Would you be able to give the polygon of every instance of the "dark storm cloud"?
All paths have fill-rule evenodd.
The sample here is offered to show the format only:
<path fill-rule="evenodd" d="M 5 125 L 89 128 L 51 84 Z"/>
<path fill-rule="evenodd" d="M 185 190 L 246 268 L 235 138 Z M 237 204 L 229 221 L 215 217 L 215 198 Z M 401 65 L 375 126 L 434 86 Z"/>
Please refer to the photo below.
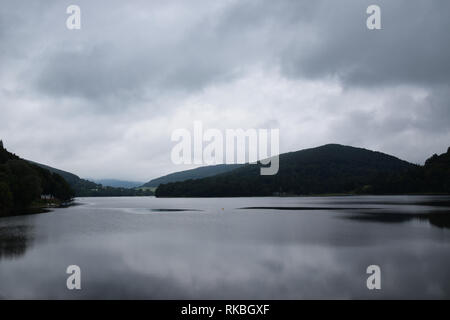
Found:
<path fill-rule="evenodd" d="M 334 76 L 350 85 L 390 85 L 400 83 L 430 84 L 448 82 L 450 78 L 450 44 L 448 40 L 450 2 L 443 0 L 423 1 L 415 0 L 375 1 L 382 9 L 382 31 L 372 32 L 365 27 L 365 9 L 374 1 L 258 1 L 253 0 L 225 3 L 217 8 L 198 1 L 186 5 L 189 15 L 198 8 L 198 17 L 188 19 L 181 13 L 176 23 L 169 19 L 155 19 L 151 12 L 159 9 L 160 3 L 136 1 L 136 7 L 128 8 L 122 14 L 110 9 L 121 2 L 80 1 L 83 15 L 82 37 L 73 38 L 69 31 L 57 27 L 58 36 L 52 48 L 46 47 L 41 56 L 37 55 L 35 84 L 39 90 L 48 94 L 81 96 L 91 98 L 124 92 L 136 92 L 150 86 L 160 89 L 174 89 L 197 90 L 215 81 L 228 80 L 243 68 L 262 63 L 279 64 L 286 75 L 304 78 Z M 2 15 L 0 26 L 10 26 L 2 29 L 0 36 L 12 42 L 22 42 L 17 37 L 24 24 L 40 28 L 42 16 L 52 3 L 53 11 L 65 9 L 63 3 L 44 1 L 45 6 L 34 5 L 30 7 L 8 4 L 15 9 Z M 49 23 L 55 27 L 62 24 L 63 17 L 56 15 Z M 140 12 L 149 12 L 149 17 L 135 19 Z M 155 34 L 150 27 L 157 29 Z"/>
<path fill-rule="evenodd" d="M 41 1 L 9 0 L 2 3 L 0 13 L 0 109 L 0 137 L 30 159 L 46 161 L 75 171 L 81 175 L 102 178 L 115 176 L 120 170 L 122 177 L 141 180 L 184 168 L 174 168 L 170 162 L 170 133 L 175 127 L 191 128 L 193 120 L 201 120 L 216 128 L 257 127 L 275 124 L 280 127 L 282 152 L 333 142 L 362 146 L 391 153 L 414 162 L 422 162 L 429 154 L 446 150 L 450 136 L 450 44 L 448 40 L 450 2 L 443 0 L 316 0 L 244 0 L 209 1 L 205 0 L 176 1 L 114 0 Z M 371 3 L 381 6 L 382 30 L 370 31 L 366 28 L 366 9 Z M 81 31 L 71 31 L 66 28 L 66 9 L 71 3 L 81 6 Z"/>
<path fill-rule="evenodd" d="M 184 23 L 182 14 L 177 22 L 183 30 L 176 30 L 176 25 L 166 26 L 167 20 L 152 22 L 152 15 L 141 20 L 133 18 L 142 10 L 150 12 L 159 9 L 149 3 L 137 2 L 144 7 L 137 7 L 118 15 L 102 10 L 107 4 L 102 1 L 80 3 L 85 13 L 85 26 L 82 31 L 86 35 L 81 39 L 57 39 L 61 42 L 36 63 L 41 66 L 35 84 L 40 91 L 52 95 L 80 96 L 90 99 L 112 95 L 116 96 L 135 97 L 150 89 L 157 91 L 178 90 L 196 91 L 217 81 L 227 81 L 237 76 L 242 69 L 262 64 L 279 65 L 284 73 L 289 76 L 304 78 L 336 77 L 348 86 L 365 86 L 392 85 L 410 83 L 422 85 L 431 85 L 450 81 L 450 46 L 447 33 L 450 28 L 450 3 L 444 0 L 426 1 L 377 1 L 382 10 L 382 30 L 373 32 L 365 27 L 366 16 L 365 9 L 374 1 L 256 1 L 233 2 L 220 8 L 199 9 L 198 17 Z M 150 23 L 161 33 L 153 34 L 144 27 Z M 103 33 L 96 32 L 102 22 L 107 24 Z M 196 5 L 203 4 L 196 1 L 189 5 L 189 10 L 195 11 Z M 107 20 L 106 15 L 119 20 Z"/>
<path fill-rule="evenodd" d="M 422 123 L 429 131 L 440 130 L 446 131 L 450 130 L 450 84 L 442 84 L 434 87 L 432 93 L 427 98 L 427 107 L 421 109 L 420 119 L 426 119 Z"/>
<path fill-rule="evenodd" d="M 321 10 L 317 11 L 314 21 L 316 38 L 306 48 L 301 41 L 293 41 L 285 50 L 283 56 L 284 71 L 291 76 L 310 77 L 336 76 L 348 85 L 367 86 L 403 84 L 407 83 L 431 85 L 443 82 L 449 83 L 450 77 L 450 42 L 448 41 L 450 2 L 444 0 L 422 1 L 418 0 L 408 1 L 404 0 L 354 1 L 345 0 L 341 1 L 320 1 Z M 377 4 L 381 7 L 382 31 L 371 31 L 365 28 L 366 16 L 360 14 L 371 4 Z M 304 36 L 299 32 L 300 39 Z"/>
<path fill-rule="evenodd" d="M 250 64 L 259 62 L 265 58 L 266 39 L 260 37 L 259 31 L 255 26 L 249 27 L 247 32 L 235 29 L 233 24 L 221 24 L 222 14 L 227 19 L 229 8 L 219 9 L 209 6 L 200 10 L 194 19 L 183 22 L 184 16 L 168 25 L 165 19 L 153 21 L 151 16 L 136 20 L 133 16 L 144 10 L 151 12 L 159 9 L 142 2 L 143 8 L 137 8 L 118 16 L 118 21 L 111 20 L 103 32 L 91 32 L 91 28 L 103 30 L 102 23 L 108 13 L 100 10 L 104 2 L 99 1 L 81 6 L 85 12 L 91 9 L 90 16 L 85 18 L 87 26 L 83 27 L 81 32 L 87 32 L 83 37 L 72 38 L 70 33 L 58 40 L 60 44 L 45 51 L 34 68 L 38 72 L 32 84 L 41 92 L 49 95 L 82 97 L 88 99 L 95 99 L 113 96 L 125 98 L 130 97 L 140 97 L 149 91 L 153 94 L 174 90 L 188 92 L 197 90 L 216 82 L 229 81 L 239 75 L 241 70 Z M 146 29 L 150 23 L 157 32 Z M 194 3 L 190 11 L 197 11 Z"/>

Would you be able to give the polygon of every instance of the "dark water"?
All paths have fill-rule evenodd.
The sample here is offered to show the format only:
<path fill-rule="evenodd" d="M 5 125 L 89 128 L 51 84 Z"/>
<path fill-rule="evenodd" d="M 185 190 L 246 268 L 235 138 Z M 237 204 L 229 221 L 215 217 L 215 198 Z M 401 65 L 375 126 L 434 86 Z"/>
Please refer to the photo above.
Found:
<path fill-rule="evenodd" d="M 280 299 L 329 298 L 450 298 L 450 197 L 409 197 L 395 196 L 389 197 L 263 198 L 195 199 L 116 198 L 81 198 L 77 200 L 81 205 L 37 215 L 0 219 L 0 298 L 123 298 Z M 69 291 L 66 287 L 66 267 L 77 264 L 81 269 L 82 291 Z M 381 267 L 381 290 L 368 290 L 366 286 L 366 267 L 373 264 Z"/>

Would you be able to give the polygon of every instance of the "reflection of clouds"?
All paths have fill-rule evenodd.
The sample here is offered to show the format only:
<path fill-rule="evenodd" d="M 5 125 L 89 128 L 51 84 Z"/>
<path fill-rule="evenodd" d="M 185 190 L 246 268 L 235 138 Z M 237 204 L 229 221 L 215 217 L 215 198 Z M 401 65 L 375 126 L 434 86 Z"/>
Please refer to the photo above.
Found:
<path fill-rule="evenodd" d="M 97 248 L 91 252 L 75 257 L 75 261 L 82 260 L 83 290 L 79 292 L 70 292 L 63 288 L 64 276 L 56 276 L 57 270 L 34 277 L 31 289 L 28 283 L 26 294 L 31 297 L 70 298 L 173 299 L 178 298 L 229 299 L 291 299 L 314 298 L 387 298 L 448 297 L 450 293 L 448 274 L 449 260 L 444 258 L 440 263 L 430 263 L 443 249 L 437 247 L 431 250 L 429 246 L 411 243 L 414 250 L 406 250 L 402 254 L 400 246 L 386 246 L 357 250 L 347 247 L 336 248 L 308 246 L 293 246 L 289 247 L 271 246 L 249 247 L 218 246 L 205 247 L 194 241 L 174 247 L 154 244 L 147 247 L 148 254 L 139 245 L 134 253 L 130 248 L 102 251 Z M 378 292 L 369 292 L 365 286 L 366 275 L 365 268 L 374 262 L 381 266 L 383 274 L 382 283 L 383 289 Z M 192 245 L 198 246 L 197 250 L 192 249 Z M 15 285 L 13 281 L 8 285 Z"/>
<path fill-rule="evenodd" d="M 30 233 L 30 227 L 21 225 L 19 226 L 14 226 L 0 227 L 0 260 L 5 259 L 11 259 L 19 257 L 25 254 L 26 251 L 32 240 Z"/>
<path fill-rule="evenodd" d="M 280 246 L 274 245 L 248 246 L 223 246 L 206 248 L 201 246 L 198 251 L 187 251 L 184 255 L 170 250 L 155 250 L 153 256 L 143 256 L 129 265 L 130 270 L 139 274 L 150 274 L 160 279 L 170 279 L 169 284 L 176 284 L 185 290 L 177 293 L 170 293 L 166 298 L 174 294 L 179 298 L 273 299 L 332 298 L 371 298 L 446 297 L 450 295 L 449 277 L 447 269 L 450 265 L 448 257 L 436 264 L 436 257 L 441 253 L 443 248 L 436 248 L 429 251 L 429 246 L 411 242 L 411 250 L 404 249 L 405 243 L 393 245 L 369 247 L 336 247 L 305 245 Z M 366 275 L 365 270 L 367 266 L 374 263 L 380 264 L 383 271 L 383 291 L 378 293 L 368 292 L 365 286 Z M 133 259 L 125 259 L 130 263 Z"/>
<path fill-rule="evenodd" d="M 82 206 L 65 209 L 57 214 L 33 217 L 35 238 L 33 248 L 18 259 L 0 260 L 0 295 L 6 298 L 131 299 L 281 299 L 324 298 L 450 298 L 450 257 L 448 253 L 447 229 L 429 228 L 424 220 L 412 220 L 408 223 L 367 223 L 360 220 L 342 219 L 348 212 L 318 211 L 232 210 L 246 205 L 275 206 L 283 204 L 301 206 L 297 202 L 314 201 L 324 204 L 325 199 L 278 198 L 256 199 L 223 199 L 229 204 L 224 213 L 214 214 L 218 199 L 162 199 L 95 199 L 96 206 Z M 71 264 L 78 264 L 82 271 L 82 290 L 77 292 L 66 290 L 66 267 Z M 127 212 L 134 201 L 143 208 L 200 208 L 203 212 L 169 212 L 140 215 Z M 380 265 L 382 273 L 382 291 L 369 291 L 366 287 L 366 267 L 372 264 Z M 112 207 L 116 210 L 105 209 L 101 206 Z"/>

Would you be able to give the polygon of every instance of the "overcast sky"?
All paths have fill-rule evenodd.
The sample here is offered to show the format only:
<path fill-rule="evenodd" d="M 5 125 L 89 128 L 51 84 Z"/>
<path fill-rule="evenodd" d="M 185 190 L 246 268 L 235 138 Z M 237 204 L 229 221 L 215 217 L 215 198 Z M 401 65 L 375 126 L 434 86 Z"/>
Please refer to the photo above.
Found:
<path fill-rule="evenodd" d="M 0 136 L 9 150 L 25 158 L 70 171 L 82 177 L 124 179 L 146 181 L 164 174 L 189 168 L 172 164 L 169 156 L 174 143 L 170 140 L 172 131 L 178 128 L 192 129 L 194 120 L 201 120 L 206 128 L 279 128 L 281 153 L 329 143 L 341 143 L 385 152 L 415 163 L 421 163 L 432 154 L 445 152 L 450 143 L 450 0 L 326 0 L 293 1 L 231 0 L 221 1 L 203 0 L 157 1 L 43 0 L 39 1 L 3 0 L 0 6 Z M 382 15 L 382 30 L 369 31 L 366 26 L 366 9 L 371 4 L 380 5 Z M 72 3 L 81 7 L 81 30 L 68 30 L 66 9 Z"/>

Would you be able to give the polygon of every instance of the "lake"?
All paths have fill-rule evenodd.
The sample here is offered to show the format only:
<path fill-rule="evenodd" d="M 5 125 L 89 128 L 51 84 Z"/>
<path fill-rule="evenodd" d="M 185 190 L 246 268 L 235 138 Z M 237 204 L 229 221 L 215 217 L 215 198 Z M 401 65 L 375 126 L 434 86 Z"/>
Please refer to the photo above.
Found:
<path fill-rule="evenodd" d="M 122 198 L 78 198 L 76 206 L 52 210 L 48 213 L 0 219 L 0 298 L 79 299 L 311 299 L 450 298 L 450 196 L 349 196 L 345 197 L 271 197 L 263 198 L 161 199 L 152 197 Z M 78 265 L 81 269 L 81 290 L 68 290 L 66 285 L 68 265 Z M 365 284 L 369 275 L 365 272 L 369 265 L 378 265 L 381 270 L 381 290 L 369 290 Z"/>

